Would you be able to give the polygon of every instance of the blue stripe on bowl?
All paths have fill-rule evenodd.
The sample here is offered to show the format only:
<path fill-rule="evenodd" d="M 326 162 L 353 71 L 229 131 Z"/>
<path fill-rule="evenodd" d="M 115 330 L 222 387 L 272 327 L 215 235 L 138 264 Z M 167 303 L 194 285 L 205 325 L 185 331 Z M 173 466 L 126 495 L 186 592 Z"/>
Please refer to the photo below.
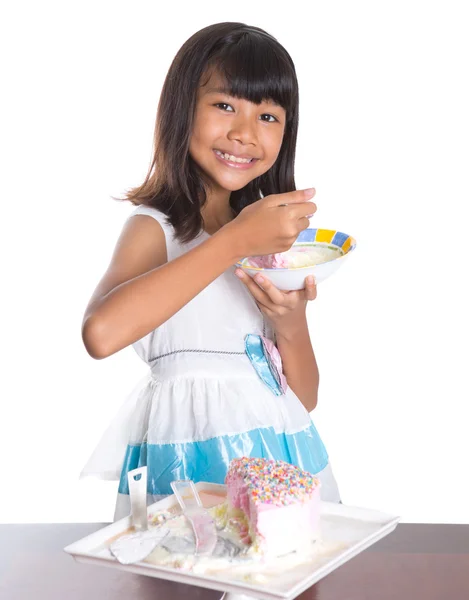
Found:
<path fill-rule="evenodd" d="M 331 241 L 331 243 L 342 248 L 344 242 L 348 239 L 349 235 L 337 231 L 333 237 Z"/>
<path fill-rule="evenodd" d="M 301 242 L 314 242 L 316 238 L 317 228 L 312 228 L 314 229 L 307 229 L 301 232 L 300 233 L 296 241 L 296 243 Z"/>

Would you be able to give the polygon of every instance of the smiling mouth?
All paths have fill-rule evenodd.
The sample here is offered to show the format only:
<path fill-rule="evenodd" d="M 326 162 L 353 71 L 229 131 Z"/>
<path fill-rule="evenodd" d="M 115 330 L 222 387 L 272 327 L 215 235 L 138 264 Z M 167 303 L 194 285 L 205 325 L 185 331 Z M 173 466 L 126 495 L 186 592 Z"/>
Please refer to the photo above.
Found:
<path fill-rule="evenodd" d="M 214 148 L 214 153 L 219 157 L 226 161 L 237 164 L 242 164 L 249 165 L 255 163 L 258 159 L 253 157 L 247 158 L 238 157 L 232 154 L 224 153 L 220 150 Z"/>

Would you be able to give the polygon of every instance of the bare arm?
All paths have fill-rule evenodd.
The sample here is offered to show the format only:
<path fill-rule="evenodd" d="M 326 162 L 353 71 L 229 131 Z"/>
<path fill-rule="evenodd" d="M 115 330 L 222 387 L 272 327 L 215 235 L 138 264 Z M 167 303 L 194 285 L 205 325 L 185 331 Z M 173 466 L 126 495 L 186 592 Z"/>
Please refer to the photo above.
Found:
<path fill-rule="evenodd" d="M 319 379 L 319 372 L 313 348 L 311 342 L 306 319 L 306 317 L 302 326 L 296 332 L 292 332 L 288 335 L 277 334 L 276 336 L 278 349 L 282 359 L 283 370 L 290 387 L 295 393 L 309 412 L 317 406 Z"/>
<path fill-rule="evenodd" d="M 285 292 L 278 289 L 265 277 L 257 273 L 252 280 L 239 269 L 235 272 L 242 280 L 257 302 L 262 312 L 271 322 L 275 331 L 277 346 L 282 359 L 283 370 L 289 386 L 296 394 L 306 409 L 310 412 L 316 407 L 318 395 L 319 377 L 318 369 L 308 330 L 306 315 L 306 306 L 308 301 L 316 298 L 316 284 L 306 279 L 304 290 Z"/>
<path fill-rule="evenodd" d="M 164 233 L 160 224 L 152 216 L 136 215 L 128 221 L 119 239 L 109 267 L 96 289 L 85 312 L 82 330 L 83 341 L 88 352 L 93 358 L 104 358 L 137 341 L 166 321 L 241 257 L 236 252 L 235 245 L 231 239 L 231 231 L 224 228 L 189 252 L 168 263 L 167 259 Z"/>
<path fill-rule="evenodd" d="M 247 207 L 233 220 L 208 239 L 176 259 L 167 263 L 167 257 L 164 233 L 160 224 L 150 216 L 136 215 L 129 219 L 118 241 L 110 264 L 89 302 L 83 319 L 82 336 L 87 351 L 93 358 L 105 358 L 124 348 L 145 336 L 170 318 L 227 269 L 242 257 L 284 251 L 291 247 L 299 232 L 310 224 L 305 215 L 313 213 L 316 208 L 314 204 L 306 201 L 312 194 L 302 190 L 283 194 L 269 196 Z M 279 204 L 287 201 L 290 205 L 279 208 Z"/>

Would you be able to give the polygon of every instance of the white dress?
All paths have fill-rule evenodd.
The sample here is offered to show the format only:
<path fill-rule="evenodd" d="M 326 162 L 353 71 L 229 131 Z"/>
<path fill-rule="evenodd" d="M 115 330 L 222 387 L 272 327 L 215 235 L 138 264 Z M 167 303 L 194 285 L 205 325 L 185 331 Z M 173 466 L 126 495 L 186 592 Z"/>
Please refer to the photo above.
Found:
<path fill-rule="evenodd" d="M 309 414 L 293 391 L 288 387 L 285 394 L 275 395 L 258 374 L 246 352 L 245 337 L 251 334 L 273 339 L 273 332 L 249 292 L 235 275 L 233 265 L 165 323 L 132 345 L 137 353 L 149 366 L 149 374 L 128 397 L 84 468 L 81 475 L 120 480 L 115 519 L 130 514 L 127 477 L 128 470 L 147 465 L 149 503 L 172 492 L 169 482 L 179 479 L 223 483 L 230 460 L 242 456 L 264 457 L 287 461 L 318 476 L 321 481 L 321 496 L 324 500 L 340 502 L 339 492 L 328 460 L 328 455 Z M 173 260 L 210 237 L 205 231 L 194 240 L 184 244 L 175 239 L 174 230 L 160 211 L 146 206 L 138 206 L 129 217 L 139 214 L 151 216 L 160 223 L 165 233 L 168 261 Z M 160 301 L 164 302 L 164 289 Z"/>

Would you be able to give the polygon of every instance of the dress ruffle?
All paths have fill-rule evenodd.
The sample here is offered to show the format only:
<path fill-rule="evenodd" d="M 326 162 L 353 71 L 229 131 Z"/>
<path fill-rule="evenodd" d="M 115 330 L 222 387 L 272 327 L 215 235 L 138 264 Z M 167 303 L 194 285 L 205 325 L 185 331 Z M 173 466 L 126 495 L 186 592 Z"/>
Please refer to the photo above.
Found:
<path fill-rule="evenodd" d="M 276 433 L 272 427 L 248 431 L 235 435 L 227 435 L 197 442 L 156 444 L 146 444 L 128 445 L 118 491 L 124 494 L 129 494 L 127 472 L 142 466 L 148 466 L 148 494 L 171 494 L 170 481 L 185 479 L 223 484 L 231 459 L 243 456 L 258 457 L 285 461 L 311 473 L 315 474 L 323 470 L 328 462 L 328 455 L 312 422 L 308 428 L 294 434 Z"/>
<path fill-rule="evenodd" d="M 246 355 L 224 356 L 205 356 L 177 354 L 160 361 L 158 367 L 145 378 L 123 406 L 106 433 L 82 473 L 108 479 L 120 479 L 120 493 L 128 493 L 126 472 L 140 466 L 148 466 L 148 494 L 171 494 L 170 481 L 177 479 L 223 483 L 230 459 L 241 456 L 264 457 L 287 461 L 314 474 L 324 469 L 328 462 L 327 452 L 309 414 L 289 387 L 284 394 L 276 396 L 262 380 Z"/>

